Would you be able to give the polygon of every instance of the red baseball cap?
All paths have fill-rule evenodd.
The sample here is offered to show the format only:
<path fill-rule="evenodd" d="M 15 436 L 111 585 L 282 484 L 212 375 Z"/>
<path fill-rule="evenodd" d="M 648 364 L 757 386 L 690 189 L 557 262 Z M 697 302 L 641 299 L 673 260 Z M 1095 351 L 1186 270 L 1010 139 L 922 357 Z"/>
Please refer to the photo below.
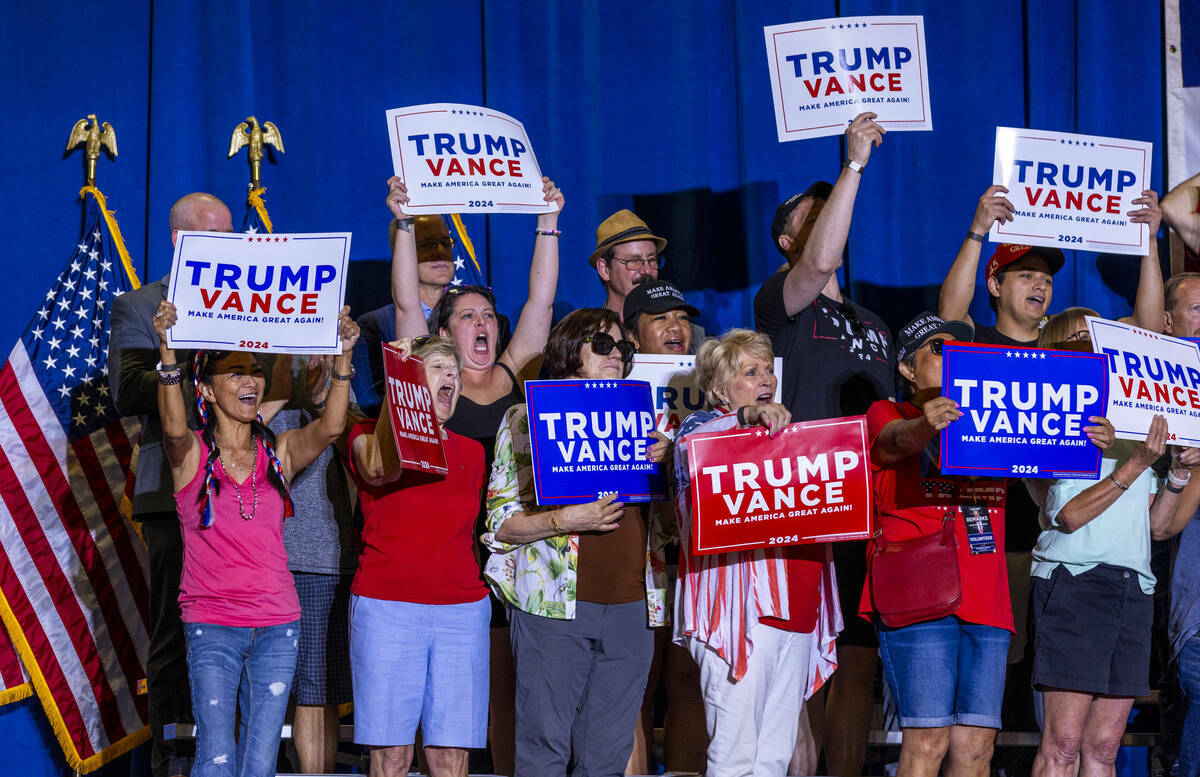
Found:
<path fill-rule="evenodd" d="M 1062 268 L 1065 262 L 1065 257 L 1061 249 L 1049 247 L 1034 246 L 1019 244 L 1001 244 L 986 265 L 985 279 L 989 281 L 1004 268 L 1030 253 L 1041 258 L 1046 262 L 1050 274 L 1054 275 Z"/>

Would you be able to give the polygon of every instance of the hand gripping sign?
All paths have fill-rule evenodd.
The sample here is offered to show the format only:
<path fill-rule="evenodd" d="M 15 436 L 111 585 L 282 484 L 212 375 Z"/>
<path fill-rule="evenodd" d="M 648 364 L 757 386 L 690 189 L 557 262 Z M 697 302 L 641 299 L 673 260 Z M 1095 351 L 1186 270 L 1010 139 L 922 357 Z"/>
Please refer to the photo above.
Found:
<path fill-rule="evenodd" d="M 1014 221 L 993 224 L 989 236 L 992 241 L 1145 256 L 1151 239 L 1147 225 L 1132 221 L 1124 214 L 1138 208 L 1131 202 L 1150 186 L 1152 143 L 1050 131 L 997 127 L 996 131 L 993 181 L 1010 189 L 1007 196 L 1015 208 Z"/>
<path fill-rule="evenodd" d="M 178 321 L 168 332 L 168 346 L 177 349 L 214 349 L 299 354 L 339 354 L 338 316 L 343 303 L 351 237 L 349 233 L 305 234 L 245 234 L 180 231 L 177 235 L 167 297 L 177 307 Z"/>
<path fill-rule="evenodd" d="M 646 451 L 655 441 L 650 435 L 655 429 L 655 419 L 647 382 L 626 380 L 549 380 L 527 381 L 525 386 L 536 498 L 539 505 L 584 503 L 616 492 L 618 502 L 643 502 L 667 499 L 666 482 L 657 465 L 646 460 Z"/>
<path fill-rule="evenodd" d="M 433 400 L 427 383 L 423 361 L 417 357 L 402 358 L 398 349 L 385 343 L 383 349 L 387 407 L 396 453 L 403 468 L 446 475 L 447 463 L 439 426 L 433 406 Z"/>
<path fill-rule="evenodd" d="M 650 384 L 655 409 L 657 429 L 673 440 L 676 432 L 683 420 L 694 412 L 705 407 L 706 399 L 695 380 L 695 356 L 687 355 L 682 356 L 635 354 L 632 369 L 626 379 L 644 381 Z M 775 376 L 782 376 L 782 359 L 775 356 L 774 363 Z M 774 401 L 779 403 L 781 394 L 781 384 L 777 383 Z"/>
<path fill-rule="evenodd" d="M 450 103 L 437 103 L 388 110 L 387 119 L 395 174 L 406 183 L 410 200 L 403 210 L 409 214 L 481 212 L 504 213 L 551 213 L 558 205 L 543 199 L 541 171 L 522 123 L 507 115 L 485 107 Z"/>
<path fill-rule="evenodd" d="M 1114 426 L 1116 437 L 1144 441 L 1154 415 L 1164 415 L 1169 427 L 1168 439 L 1171 443 L 1188 446 L 1200 446 L 1200 349 L 1195 342 L 1152 332 L 1119 322 L 1089 316 L 1087 320 L 1094 350 L 1105 357 L 1108 371 L 1109 388 L 1108 417 Z"/>
<path fill-rule="evenodd" d="M 854 116 L 868 110 L 878 114 L 877 122 L 888 130 L 932 130 L 923 18 L 919 16 L 866 16 L 826 19 L 764 27 L 764 31 L 779 142 L 842 134 Z"/>
<path fill-rule="evenodd" d="M 948 343 L 943 346 L 943 394 L 958 403 L 964 415 L 941 432 L 941 472 L 946 475 L 1095 479 L 1099 476 L 1101 452 L 1084 434 L 1090 416 L 1104 416 L 1107 400 L 1107 375 L 1103 356 L 1090 353 L 988 345 Z"/>
<path fill-rule="evenodd" d="M 693 517 L 693 551 L 698 555 L 769 547 L 866 538 L 870 535 L 872 496 L 865 418 L 855 417 L 794 423 L 772 440 L 761 427 L 695 434 L 687 436 Z"/>

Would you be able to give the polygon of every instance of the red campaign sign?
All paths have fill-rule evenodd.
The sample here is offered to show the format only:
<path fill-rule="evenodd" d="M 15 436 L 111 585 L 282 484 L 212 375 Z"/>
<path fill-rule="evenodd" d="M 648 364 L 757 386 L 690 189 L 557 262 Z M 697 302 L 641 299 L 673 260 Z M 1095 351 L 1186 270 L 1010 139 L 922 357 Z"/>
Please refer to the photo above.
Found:
<path fill-rule="evenodd" d="M 772 440 L 763 427 L 694 434 L 687 437 L 693 513 L 692 548 L 697 555 L 791 545 L 868 538 L 871 532 L 872 494 L 864 417 L 854 417 L 794 423 Z"/>
<path fill-rule="evenodd" d="M 447 471 L 446 457 L 422 360 L 416 357 L 402 358 L 398 350 L 385 343 L 383 350 L 387 405 L 397 452 L 403 468 L 446 475 Z"/>

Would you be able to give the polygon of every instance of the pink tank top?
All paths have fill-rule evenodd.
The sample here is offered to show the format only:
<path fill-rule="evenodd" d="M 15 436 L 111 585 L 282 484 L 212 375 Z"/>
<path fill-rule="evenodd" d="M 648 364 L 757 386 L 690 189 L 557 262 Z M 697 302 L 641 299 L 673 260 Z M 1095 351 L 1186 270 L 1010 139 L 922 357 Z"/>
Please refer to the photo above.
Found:
<path fill-rule="evenodd" d="M 200 497 L 209 450 L 201 438 L 201 463 L 194 478 L 175 495 L 184 549 L 179 601 L 183 622 L 242 627 L 256 627 L 278 625 L 299 620 L 300 606 L 282 537 L 284 514 L 284 499 L 268 479 L 269 459 L 260 441 L 256 441 L 254 490 L 249 477 L 240 485 L 245 512 L 250 513 L 257 490 L 258 506 L 251 520 L 243 519 L 239 513 L 238 484 L 229 478 L 219 461 L 214 463 L 214 478 L 220 484 L 213 500 L 213 524 L 208 528 L 201 528 Z"/>

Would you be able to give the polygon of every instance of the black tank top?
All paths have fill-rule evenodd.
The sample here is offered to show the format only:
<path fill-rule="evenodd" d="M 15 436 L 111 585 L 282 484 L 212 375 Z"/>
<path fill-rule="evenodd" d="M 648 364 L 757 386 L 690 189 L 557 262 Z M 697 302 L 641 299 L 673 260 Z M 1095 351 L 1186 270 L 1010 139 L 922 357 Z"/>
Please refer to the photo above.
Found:
<path fill-rule="evenodd" d="M 512 387 L 509 392 L 490 404 L 482 405 L 475 402 L 464 395 L 460 395 L 454 414 L 445 424 L 446 428 L 456 433 L 480 442 L 484 446 L 486 472 L 489 477 L 494 456 L 494 446 L 499 426 L 507 410 L 514 405 L 524 401 L 514 376 L 510 369 L 502 362 L 496 362 L 497 366 L 504 370 L 510 380 Z"/>

